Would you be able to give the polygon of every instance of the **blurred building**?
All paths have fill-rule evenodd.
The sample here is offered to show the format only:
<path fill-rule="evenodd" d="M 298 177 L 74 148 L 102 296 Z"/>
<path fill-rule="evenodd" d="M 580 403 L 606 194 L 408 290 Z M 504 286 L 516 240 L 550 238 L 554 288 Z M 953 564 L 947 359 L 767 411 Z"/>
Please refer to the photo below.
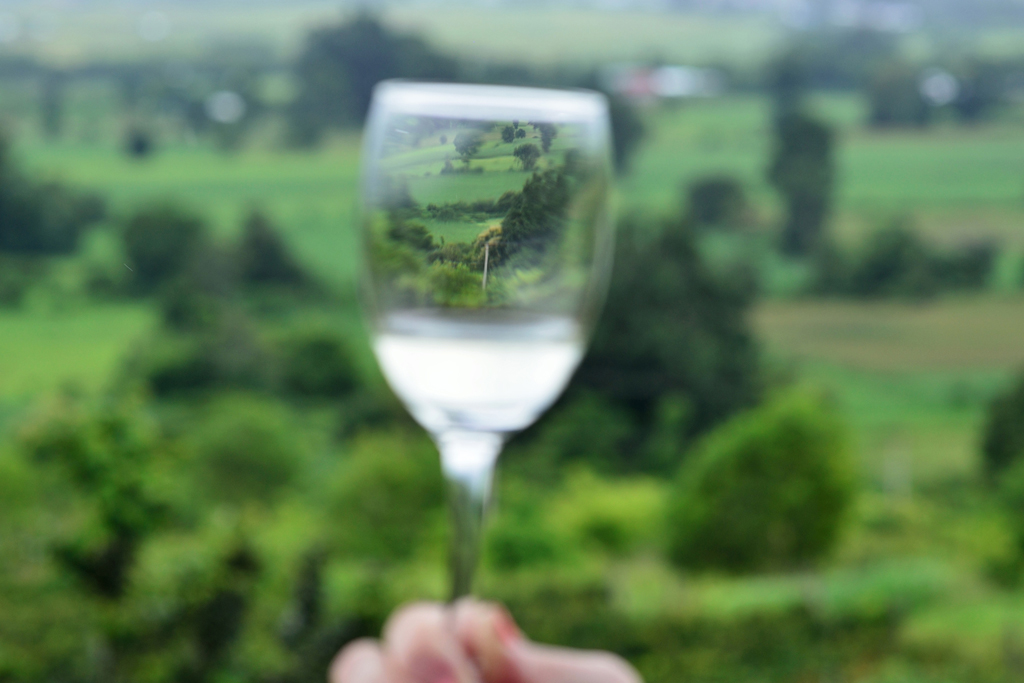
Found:
<path fill-rule="evenodd" d="M 646 65 L 629 63 L 608 65 L 602 70 L 601 77 L 603 87 L 608 91 L 635 101 L 643 101 L 716 97 L 724 91 L 725 81 L 723 74 L 715 69 L 673 65 L 667 65 L 654 67 Z"/>

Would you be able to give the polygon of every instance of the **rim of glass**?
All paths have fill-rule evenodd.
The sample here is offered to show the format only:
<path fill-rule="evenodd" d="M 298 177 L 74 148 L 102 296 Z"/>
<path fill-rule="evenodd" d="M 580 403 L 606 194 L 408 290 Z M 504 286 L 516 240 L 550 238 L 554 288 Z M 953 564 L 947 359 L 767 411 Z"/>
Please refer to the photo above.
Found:
<path fill-rule="evenodd" d="M 374 90 L 373 104 L 390 112 L 467 119 L 494 119 L 519 118 L 524 120 L 535 119 L 551 122 L 585 121 L 606 116 L 608 111 L 607 99 L 600 93 L 583 89 L 573 90 L 475 84 L 421 82 L 402 80 L 389 80 L 379 83 Z"/>

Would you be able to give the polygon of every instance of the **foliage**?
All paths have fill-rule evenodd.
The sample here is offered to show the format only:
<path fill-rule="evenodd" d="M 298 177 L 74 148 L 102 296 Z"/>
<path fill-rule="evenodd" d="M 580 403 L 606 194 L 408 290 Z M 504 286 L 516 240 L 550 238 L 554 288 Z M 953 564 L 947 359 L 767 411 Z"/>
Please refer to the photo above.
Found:
<path fill-rule="evenodd" d="M 792 568 L 820 559 L 835 546 L 854 492 L 846 435 L 835 415 L 813 395 L 794 393 L 776 399 L 755 411 L 739 416 L 706 437 L 680 471 L 669 513 L 670 558 L 681 567 L 699 570 L 715 569 L 737 572 Z"/>
<path fill-rule="evenodd" d="M 238 249 L 239 275 L 244 283 L 259 285 L 271 284 L 282 285 L 300 285 L 306 282 L 307 277 L 275 227 L 265 215 L 256 211 L 250 214 L 243 227 L 243 232 Z"/>
<path fill-rule="evenodd" d="M 129 406 L 91 411 L 66 398 L 50 407 L 25 428 L 21 436 L 21 448 L 34 462 L 57 467 L 91 511 L 84 526 L 68 537 L 58 540 L 52 549 L 56 562 L 88 591 L 102 598 L 113 600 L 120 598 L 126 590 L 130 572 L 141 543 L 161 525 L 168 512 L 167 501 L 148 471 L 161 456 L 157 437 L 152 427 Z"/>
<path fill-rule="evenodd" d="M 911 126 L 924 126 L 929 122 L 932 112 L 921 93 L 918 73 L 911 66 L 892 62 L 879 71 L 871 81 L 868 92 L 870 110 L 869 123 L 876 127 Z"/>
<path fill-rule="evenodd" d="M 985 471 L 992 481 L 1024 459 L 1024 376 L 1021 376 L 1004 392 L 994 397 L 989 406 L 983 435 L 982 452 Z"/>
<path fill-rule="evenodd" d="M 510 207 L 501 224 L 503 239 L 508 249 L 513 250 L 532 248 L 544 243 L 546 238 L 563 224 L 569 201 L 569 179 L 563 169 L 550 169 L 540 173 L 535 172 L 524 184 L 522 192 L 512 198 L 509 203 Z"/>
<path fill-rule="evenodd" d="M 785 253 L 796 255 L 809 255 L 821 242 L 831 205 L 834 183 L 834 134 L 828 126 L 802 114 L 794 113 L 785 115 L 777 121 L 775 148 L 768 171 L 768 180 L 781 194 L 786 204 L 787 214 L 782 233 L 782 248 Z"/>
<path fill-rule="evenodd" d="M 697 225 L 714 225 L 735 226 L 741 223 L 748 208 L 745 192 L 742 184 L 731 176 L 710 176 L 694 181 L 688 187 L 688 217 Z"/>
<path fill-rule="evenodd" d="M 817 293 L 870 298 L 885 297 L 926 298 L 943 291 L 978 291 L 988 286 L 995 262 L 997 250 L 992 243 L 978 242 L 947 250 L 939 250 L 925 242 L 906 219 L 897 219 L 870 237 L 860 250 L 852 254 L 843 253 L 833 245 L 823 245 L 816 257 L 816 281 L 814 287 Z"/>
<path fill-rule="evenodd" d="M 197 483 L 211 500 L 236 505 L 246 504 L 269 505 L 294 483 L 303 468 L 303 445 L 297 441 L 297 431 L 286 411 L 273 402 L 240 395 L 223 397 L 207 405 L 208 416 L 189 434 L 189 447 L 198 476 Z"/>
<path fill-rule="evenodd" d="M 558 132 L 557 128 L 554 124 L 546 123 L 539 123 L 534 126 L 539 132 L 541 139 L 541 146 L 544 153 L 550 152 L 552 143 Z"/>
<path fill-rule="evenodd" d="M 0 252 L 43 255 L 70 254 L 77 249 L 80 237 L 88 227 L 105 217 L 105 204 L 98 196 L 80 193 L 56 182 L 37 182 L 26 177 L 14 163 L 7 138 L 0 133 Z"/>
<path fill-rule="evenodd" d="M 328 129 L 358 125 L 368 110 L 373 87 L 381 80 L 397 77 L 441 81 L 453 81 L 458 72 L 455 61 L 434 51 L 419 37 L 394 33 L 368 14 L 360 14 L 344 24 L 316 30 L 310 34 L 294 68 L 299 85 L 298 95 L 287 111 L 293 140 L 301 144 L 314 144 Z"/>
<path fill-rule="evenodd" d="M 503 127 L 501 134 L 502 141 L 508 144 L 514 142 L 516 135 L 516 130 L 513 126 L 510 125 Z"/>
<path fill-rule="evenodd" d="M 471 129 L 465 129 L 457 133 L 454 139 L 453 144 L 457 152 L 462 158 L 463 162 L 468 164 L 470 159 L 477 153 L 482 143 L 482 136 L 479 130 Z"/>
<path fill-rule="evenodd" d="M 297 396 L 327 398 L 339 398 L 351 393 L 359 386 L 360 380 L 350 352 L 341 338 L 329 331 L 313 329 L 292 335 L 283 342 L 282 361 L 282 382 L 285 390 Z"/>
<path fill-rule="evenodd" d="M 670 221 L 655 227 L 630 218 L 620 226 L 620 238 L 608 301 L 596 330 L 591 348 L 572 386 L 592 390 L 631 412 L 644 434 L 655 437 L 663 399 L 670 396 L 690 406 L 672 428 L 680 437 L 700 433 L 758 400 L 761 382 L 758 350 L 746 317 L 752 293 L 734 279 L 714 273 L 700 257 L 691 227 L 686 222 Z M 624 451 L 632 469 L 651 471 L 671 467 L 681 453 L 665 454 L 637 447 Z M 644 241 L 644 236 L 661 231 L 656 238 Z"/>
<path fill-rule="evenodd" d="M 632 106 L 621 97 L 614 96 L 609 98 L 609 111 L 611 122 L 611 131 L 613 151 L 613 158 L 616 170 L 621 174 L 628 171 L 634 155 L 645 136 L 647 131 L 645 124 Z"/>
<path fill-rule="evenodd" d="M 369 558 L 378 562 L 394 562 L 408 558 L 416 552 L 418 544 L 424 541 L 433 521 L 443 509 L 445 487 L 441 478 L 437 453 L 425 437 L 418 435 L 414 437 L 402 431 L 392 431 L 388 433 L 366 434 L 356 438 L 331 484 L 330 510 L 336 522 L 331 540 L 339 552 L 348 557 Z"/>
<path fill-rule="evenodd" d="M 201 218 L 170 203 L 158 203 L 144 207 L 128 218 L 122 231 L 126 254 L 132 267 L 132 280 L 135 287 L 140 293 L 149 294 L 174 277 L 182 273 L 196 253 L 204 247 L 208 238 L 206 225 Z"/>
<path fill-rule="evenodd" d="M 537 162 L 541 155 L 540 151 L 535 144 L 528 143 L 517 146 L 514 152 L 513 156 L 521 162 L 524 171 L 532 171 L 535 167 Z"/>

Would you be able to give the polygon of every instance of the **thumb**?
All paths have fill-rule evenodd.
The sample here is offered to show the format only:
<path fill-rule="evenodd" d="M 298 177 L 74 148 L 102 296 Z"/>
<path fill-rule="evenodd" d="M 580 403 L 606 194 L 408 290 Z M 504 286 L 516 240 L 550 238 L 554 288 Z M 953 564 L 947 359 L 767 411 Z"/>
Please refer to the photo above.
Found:
<path fill-rule="evenodd" d="M 479 671 L 484 683 L 641 683 L 641 679 L 635 670 L 622 658 L 607 652 L 584 651 L 540 645 L 531 642 L 523 636 L 506 610 L 498 605 L 464 599 L 455 606 L 455 620 L 456 636 Z"/>

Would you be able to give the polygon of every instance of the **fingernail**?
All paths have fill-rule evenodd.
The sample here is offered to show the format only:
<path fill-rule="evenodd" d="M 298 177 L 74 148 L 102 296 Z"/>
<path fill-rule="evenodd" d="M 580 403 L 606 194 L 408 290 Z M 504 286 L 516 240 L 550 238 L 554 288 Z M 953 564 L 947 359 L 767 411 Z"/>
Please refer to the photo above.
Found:
<path fill-rule="evenodd" d="M 434 656 L 418 656 L 409 664 L 409 673 L 416 683 L 457 683 L 457 678 L 454 669 L 448 662 Z"/>

